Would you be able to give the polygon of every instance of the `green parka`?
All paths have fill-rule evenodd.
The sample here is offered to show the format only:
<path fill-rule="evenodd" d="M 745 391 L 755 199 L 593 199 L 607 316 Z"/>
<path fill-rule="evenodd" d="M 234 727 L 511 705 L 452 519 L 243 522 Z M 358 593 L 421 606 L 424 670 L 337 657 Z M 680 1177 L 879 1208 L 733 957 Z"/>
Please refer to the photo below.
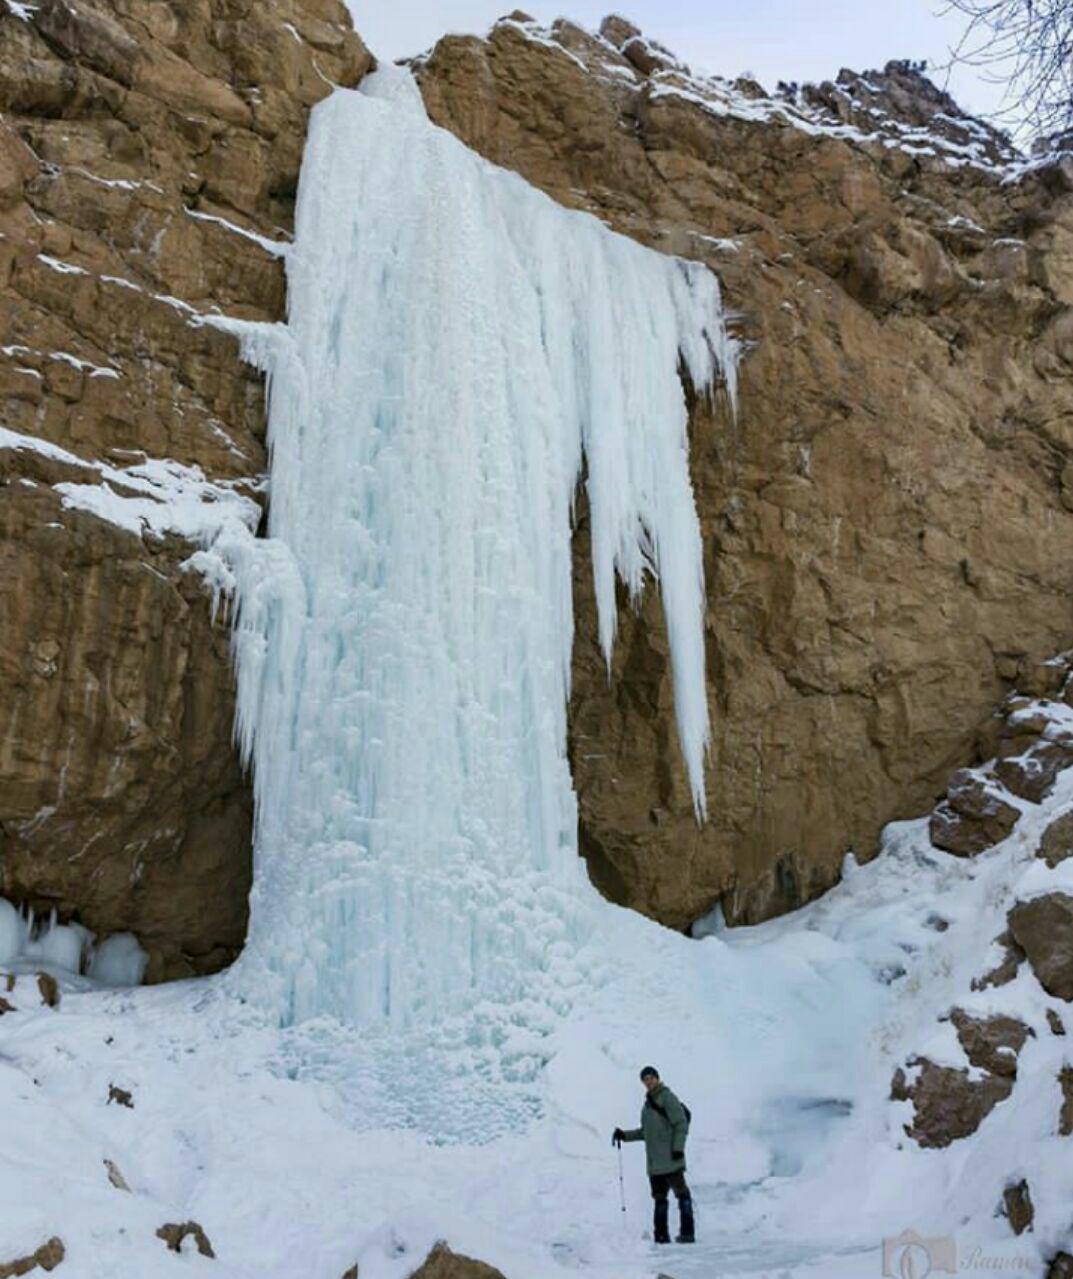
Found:
<path fill-rule="evenodd" d="M 685 1170 L 686 1164 L 684 1155 L 688 1129 L 688 1123 L 682 1103 L 665 1084 L 661 1084 L 646 1097 L 641 1113 L 641 1128 L 623 1132 L 622 1139 L 627 1142 L 644 1141 L 646 1150 L 647 1173 L 651 1177 Z M 672 1157 L 674 1152 L 679 1152 L 684 1156 L 677 1160 Z"/>

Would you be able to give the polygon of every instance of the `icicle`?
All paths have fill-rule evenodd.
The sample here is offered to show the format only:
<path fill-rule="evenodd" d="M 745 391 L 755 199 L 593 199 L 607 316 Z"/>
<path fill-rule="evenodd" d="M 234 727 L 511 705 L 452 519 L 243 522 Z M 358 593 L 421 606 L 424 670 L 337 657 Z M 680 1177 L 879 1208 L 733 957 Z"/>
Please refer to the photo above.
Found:
<path fill-rule="evenodd" d="M 356 92 L 339 90 L 315 109 L 300 187 L 295 244 L 288 260 L 289 325 L 244 329 L 248 355 L 270 371 L 271 540 L 220 549 L 238 582 L 239 737 L 254 759 L 258 816 L 251 939 L 240 971 L 249 989 L 266 989 L 285 1023 L 328 1012 L 354 1025 L 405 1027 L 485 1002 L 550 999 L 557 969 L 586 936 L 589 893 L 576 851 L 576 807 L 566 759 L 566 708 L 572 642 L 571 501 L 586 458 L 600 638 L 609 661 L 614 640 L 616 573 L 637 596 L 648 573 L 659 572 L 672 654 L 679 731 L 699 816 L 709 732 L 705 678 L 701 541 L 688 472 L 687 415 L 678 360 L 701 389 L 734 371 L 715 277 L 701 266 L 656 254 L 553 202 L 514 175 L 492 167 L 428 122 L 410 77 L 382 71 Z"/>

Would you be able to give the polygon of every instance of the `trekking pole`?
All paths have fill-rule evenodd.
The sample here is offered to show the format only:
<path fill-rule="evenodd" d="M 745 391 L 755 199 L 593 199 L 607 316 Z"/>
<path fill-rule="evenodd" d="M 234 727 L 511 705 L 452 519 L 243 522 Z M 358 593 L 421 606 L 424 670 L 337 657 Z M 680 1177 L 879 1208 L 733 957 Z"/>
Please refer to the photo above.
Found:
<path fill-rule="evenodd" d="M 621 1210 L 622 1214 L 626 1215 L 626 1205 L 624 1189 L 623 1160 L 620 1143 L 617 1147 L 618 1155 L 618 1169 L 620 1193 Z"/>

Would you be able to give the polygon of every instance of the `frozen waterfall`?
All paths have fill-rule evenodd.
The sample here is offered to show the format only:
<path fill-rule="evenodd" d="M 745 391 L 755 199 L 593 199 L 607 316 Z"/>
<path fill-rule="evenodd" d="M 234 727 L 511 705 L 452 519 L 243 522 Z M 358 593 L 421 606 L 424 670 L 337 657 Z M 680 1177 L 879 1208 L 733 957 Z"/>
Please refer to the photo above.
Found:
<path fill-rule="evenodd" d="M 352 1026 L 408 1031 L 442 1015 L 521 1001 L 555 1007 L 591 923 L 593 897 L 576 851 L 576 805 L 566 758 L 566 715 L 572 642 L 571 521 L 574 490 L 585 466 L 602 645 L 609 657 L 615 637 L 617 572 L 636 596 L 649 573 L 659 575 L 671 644 L 679 731 L 699 815 L 704 815 L 704 764 L 709 735 L 705 680 L 701 541 L 688 471 L 687 416 L 679 360 L 702 389 L 722 373 L 733 392 L 734 365 L 715 277 L 702 266 L 648 251 L 488 164 L 427 120 L 412 79 L 396 71 L 375 74 L 359 92 L 339 90 L 315 109 L 300 187 L 286 326 L 247 326 L 247 353 L 270 372 L 271 538 L 231 557 L 238 584 L 239 733 L 255 765 L 257 825 L 251 936 L 238 976 L 265 989 L 284 1024 L 328 1014 Z"/>

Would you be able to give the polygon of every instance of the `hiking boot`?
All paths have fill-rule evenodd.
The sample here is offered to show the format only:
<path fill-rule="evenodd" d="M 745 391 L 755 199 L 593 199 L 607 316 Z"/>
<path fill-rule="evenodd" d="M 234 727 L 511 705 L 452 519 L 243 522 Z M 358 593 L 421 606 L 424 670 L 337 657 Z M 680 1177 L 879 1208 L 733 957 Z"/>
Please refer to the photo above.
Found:
<path fill-rule="evenodd" d="M 688 1196 L 678 1200 L 680 1223 L 680 1231 L 676 1238 L 675 1242 L 681 1244 L 693 1244 L 695 1240 L 695 1228 L 692 1199 Z"/>
<path fill-rule="evenodd" d="M 668 1200 L 655 1200 L 654 1207 L 654 1233 L 653 1237 L 656 1244 L 669 1244 L 670 1240 L 668 1224 Z"/>

